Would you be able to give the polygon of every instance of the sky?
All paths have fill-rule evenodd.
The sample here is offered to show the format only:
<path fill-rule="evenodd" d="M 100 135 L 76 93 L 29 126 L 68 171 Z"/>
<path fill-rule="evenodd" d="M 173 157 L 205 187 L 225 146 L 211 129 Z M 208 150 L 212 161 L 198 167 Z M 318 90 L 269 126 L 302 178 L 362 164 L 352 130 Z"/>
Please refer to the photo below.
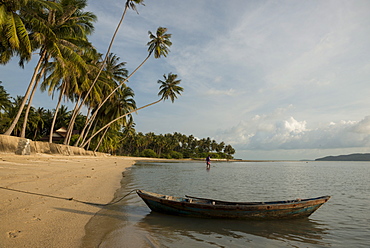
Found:
<path fill-rule="evenodd" d="M 158 27 L 166 27 L 172 36 L 169 56 L 156 59 L 152 57 L 127 83 L 134 91 L 137 105 L 142 106 L 158 100 L 158 81 L 170 72 L 177 74 L 185 91 L 175 102 L 165 101 L 143 110 L 134 115 L 136 132 L 172 133 L 176 132 L 201 138 L 211 138 L 231 145 L 236 149 L 235 158 L 255 160 L 290 160 L 313 159 L 330 155 L 370 152 L 370 14 L 370 1 L 318 0 L 247 1 L 243 0 L 217 1 L 213 0 L 145 0 L 145 6 L 137 6 L 138 14 L 134 10 L 129 10 L 111 51 L 127 63 L 127 68 L 131 73 L 147 56 L 148 31 L 155 32 Z M 94 34 L 89 38 L 100 53 L 105 53 L 113 33 L 122 13 L 125 0 L 89 0 L 87 9 L 98 16 Z M 16 58 L 5 66 L 0 66 L 0 81 L 11 96 L 25 94 L 37 57 L 32 61 L 22 69 L 18 67 Z M 34 107 L 55 108 L 57 97 L 52 98 L 46 93 L 39 92 L 33 103 Z"/>

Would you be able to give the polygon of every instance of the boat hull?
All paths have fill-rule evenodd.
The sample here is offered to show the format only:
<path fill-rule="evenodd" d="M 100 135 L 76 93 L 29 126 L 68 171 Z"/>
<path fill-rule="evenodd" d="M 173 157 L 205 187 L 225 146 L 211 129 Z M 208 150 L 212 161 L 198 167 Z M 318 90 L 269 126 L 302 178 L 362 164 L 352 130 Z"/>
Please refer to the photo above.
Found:
<path fill-rule="evenodd" d="M 268 202 L 231 202 L 219 201 L 210 199 L 194 198 L 184 197 L 186 198 L 175 197 L 148 192 L 147 191 L 137 190 L 137 193 L 152 211 L 168 214 L 186 216 L 208 218 L 244 219 L 258 220 L 265 219 L 292 219 L 308 217 L 314 212 L 323 204 L 329 200 L 331 196 L 326 196 L 308 199 L 300 199 L 288 201 Z"/>

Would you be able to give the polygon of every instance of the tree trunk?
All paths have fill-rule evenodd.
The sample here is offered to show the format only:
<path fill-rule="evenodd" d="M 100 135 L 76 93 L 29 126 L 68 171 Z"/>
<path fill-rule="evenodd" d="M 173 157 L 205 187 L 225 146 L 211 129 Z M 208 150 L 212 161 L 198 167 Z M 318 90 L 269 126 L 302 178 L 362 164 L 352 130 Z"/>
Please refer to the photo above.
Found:
<path fill-rule="evenodd" d="M 100 109 L 109 99 L 124 83 L 128 81 L 129 78 L 140 69 L 145 62 L 149 59 L 152 53 L 149 53 L 149 54 L 137 68 L 122 82 L 101 102 L 103 103 L 100 103 L 94 113 L 89 119 L 87 123 L 84 127 L 83 129 L 83 133 L 86 133 L 84 137 L 82 142 L 82 144 L 87 137 L 87 136 L 91 128 L 92 124 L 95 119 L 97 114 Z M 85 132 L 86 128 L 88 130 Z"/>
<path fill-rule="evenodd" d="M 96 152 L 101 144 L 106 134 L 110 127 L 109 125 L 105 130 L 95 149 L 94 152 Z"/>
<path fill-rule="evenodd" d="M 31 104 L 35 93 L 40 79 L 40 77 L 39 76 L 34 85 L 30 96 L 29 99 L 27 106 L 26 112 L 25 112 L 23 124 L 20 137 L 23 138 L 25 138 L 26 131 L 28 119 L 29 112 L 31 108 Z"/>
<path fill-rule="evenodd" d="M 93 134 L 87 141 L 83 143 L 80 147 L 85 147 L 87 143 L 91 141 L 94 137 L 108 126 L 120 119 L 130 114 L 138 111 L 142 109 L 158 103 L 162 101 L 164 99 L 162 98 L 157 101 L 146 105 L 137 109 L 134 110 L 119 117 L 118 117 L 110 122 L 106 125 Z"/>
<path fill-rule="evenodd" d="M 34 72 L 29 85 L 26 92 L 23 100 L 17 114 L 12 123 L 8 129 L 4 134 L 5 135 L 11 135 L 16 125 L 17 124 L 22 113 L 27 100 L 31 92 L 31 90 L 34 84 L 39 70 L 44 59 L 46 55 L 46 53 L 44 50 L 41 54 L 40 58 L 34 70 Z"/>
<path fill-rule="evenodd" d="M 63 84 L 62 89 L 60 93 L 58 101 L 53 118 L 52 124 L 51 127 L 49 139 L 49 143 L 52 143 L 53 136 L 55 123 L 57 118 L 57 116 L 61 103 L 62 99 L 65 89 L 64 82 Z"/>
<path fill-rule="evenodd" d="M 74 109 L 72 115 L 70 122 L 68 126 L 67 133 L 64 142 L 65 145 L 69 145 L 69 144 L 73 131 L 74 124 L 80 110 L 82 106 L 78 106 L 81 98 L 81 96 L 79 96 L 79 99 L 77 101 Z"/>
<path fill-rule="evenodd" d="M 105 64 L 106 61 L 108 57 L 112 46 L 114 42 L 115 38 L 127 12 L 127 10 L 129 6 L 126 2 L 125 7 L 120 20 L 116 28 L 109 45 L 104 59 L 100 68 L 93 82 L 81 103 L 78 109 L 78 113 L 80 111 L 82 107 L 92 90 L 98 80 L 99 77 L 104 68 Z M 72 116 L 71 121 L 73 124 L 77 116 Z M 73 131 L 73 128 L 71 132 L 70 129 L 71 128 L 68 128 L 67 135 Z M 85 129 L 84 127 L 84 129 L 83 132 Z"/>
<path fill-rule="evenodd" d="M 20 137 L 23 138 L 25 138 L 26 129 L 27 127 L 28 117 L 31 106 L 32 100 L 33 102 L 34 95 L 37 89 L 37 87 L 40 81 L 42 76 L 44 75 L 45 71 L 45 67 L 43 67 L 41 71 L 38 75 L 35 83 L 33 89 L 29 98 L 28 105 L 25 113 L 23 125 L 21 135 Z"/>
<path fill-rule="evenodd" d="M 82 131 L 79 136 L 75 144 L 73 145 L 76 147 L 77 147 L 81 140 L 81 139 L 84 135 L 84 131 L 86 130 L 82 130 Z M 88 110 L 88 112 L 86 116 L 85 125 L 87 124 L 88 119 L 90 116 L 91 111 L 91 107 L 89 107 Z M 82 144 L 83 142 L 83 141 L 81 142 Z"/>

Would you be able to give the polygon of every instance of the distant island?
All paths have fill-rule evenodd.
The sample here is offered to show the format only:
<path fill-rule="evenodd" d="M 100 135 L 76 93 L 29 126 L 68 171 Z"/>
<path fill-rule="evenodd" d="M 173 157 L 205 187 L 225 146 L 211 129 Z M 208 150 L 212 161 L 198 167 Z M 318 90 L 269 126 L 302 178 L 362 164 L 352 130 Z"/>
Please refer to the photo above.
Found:
<path fill-rule="evenodd" d="M 359 153 L 357 154 L 342 155 L 336 156 L 329 156 L 321 158 L 315 159 L 315 161 L 370 161 L 370 153 L 365 153 L 361 154 Z"/>

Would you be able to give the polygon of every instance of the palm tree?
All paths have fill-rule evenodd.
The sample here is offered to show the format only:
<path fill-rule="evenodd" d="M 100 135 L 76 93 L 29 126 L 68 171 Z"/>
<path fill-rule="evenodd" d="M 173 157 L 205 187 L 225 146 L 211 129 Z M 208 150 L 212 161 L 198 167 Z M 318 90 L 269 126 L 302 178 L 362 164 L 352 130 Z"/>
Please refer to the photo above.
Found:
<path fill-rule="evenodd" d="M 117 85 L 121 85 L 120 83 L 126 79 L 128 71 L 124 68 L 124 67 L 126 63 L 124 62 L 119 62 L 120 58 L 112 53 L 109 55 L 107 59 L 106 66 L 100 78 L 102 84 L 108 85 L 112 85 L 112 87 L 106 87 L 106 91 L 105 89 L 104 92 L 111 92 L 113 88 L 117 88 Z M 82 139 L 84 140 L 89 132 L 90 129 L 93 123 L 94 122 L 88 120 L 89 124 L 87 123 L 84 127 L 78 140 L 76 144 Z M 93 115 L 96 116 L 103 105 L 99 103 L 94 111 Z M 122 84 L 121 89 L 127 88 L 124 84 L 123 86 Z M 101 96 L 107 100 L 110 99 L 103 96 Z M 121 94 L 117 94 L 118 96 Z"/>
<path fill-rule="evenodd" d="M 9 121 L 9 122 L 16 116 L 19 111 L 20 106 L 23 101 L 24 101 L 24 97 L 18 96 L 15 98 L 12 97 L 12 107 L 8 109 L 8 110 L 7 114 L 10 120 Z M 21 128 L 19 124 L 16 124 L 14 128 L 14 132 L 16 136 L 21 133 Z M 20 120 L 23 120 L 23 116 L 24 112 L 23 110 L 20 117 Z"/>
<path fill-rule="evenodd" d="M 36 49 L 32 46 L 32 42 L 30 38 L 30 27 L 33 23 L 37 23 L 40 13 L 50 11 L 56 10 L 59 8 L 59 4 L 54 1 L 42 0 L 2 0 L 0 3 L 0 35 L 5 38 L 0 40 L 0 64 L 7 64 L 13 56 L 18 55 L 20 58 L 19 65 L 23 67 L 25 61 L 29 61 L 31 59 L 32 51 Z"/>
<path fill-rule="evenodd" d="M 31 53 L 34 48 L 32 48 L 28 30 L 27 31 L 26 25 L 37 21 L 35 16 L 30 13 L 31 6 L 35 11 L 36 9 L 40 12 L 42 7 L 47 7 L 51 9 L 57 5 L 44 0 L 21 0 L 17 1 L 2 1 L 0 4 L 0 35 L 5 38 L 0 40 L 0 64 L 7 64 L 12 56 L 17 55 L 21 58 L 19 64 L 23 67 L 25 59 L 28 62 L 31 58 Z M 10 135 L 14 129 L 19 119 L 27 100 L 33 86 L 31 83 L 28 87 L 18 112 L 12 124 L 4 134 L 6 135 Z M 35 68 L 39 69 L 39 63 Z M 34 75 L 34 80 L 37 75 Z"/>
<path fill-rule="evenodd" d="M 44 120 L 46 112 L 43 108 L 39 108 L 35 111 L 34 116 L 35 121 L 36 119 L 36 125 L 34 130 L 33 131 L 33 135 L 32 140 L 37 140 L 39 136 L 40 137 L 42 136 L 42 132 L 44 128 L 45 124 L 45 120 Z"/>
<path fill-rule="evenodd" d="M 101 107 L 115 92 L 117 90 L 124 84 L 128 81 L 129 78 L 136 73 L 151 56 L 154 52 L 154 56 L 155 58 L 159 58 L 162 56 L 167 57 L 167 56 L 169 52 L 169 48 L 172 44 L 171 40 L 170 39 L 172 35 L 166 33 L 168 28 L 160 27 L 157 30 L 156 35 L 149 31 L 148 33 L 151 40 L 146 44 L 150 47 L 148 47 L 148 55 L 138 67 L 124 80 L 112 91 L 98 107 L 97 109 L 98 111 Z M 91 125 L 94 120 L 97 114 L 93 114 L 95 115 L 92 115 L 87 124 L 87 125 Z"/>
<path fill-rule="evenodd" d="M 11 103 L 9 95 L 1 84 L 2 84 L 2 81 L 0 81 L 0 117 L 1 115 L 1 111 L 5 111 L 7 108 L 11 107 Z"/>
<path fill-rule="evenodd" d="M 16 54 L 20 56 L 21 60 L 20 61 L 26 60 L 28 61 L 31 57 L 32 48 L 31 47 L 31 42 L 29 38 L 28 31 L 24 22 L 21 15 L 21 9 L 25 7 L 30 3 L 38 2 L 42 2 L 44 1 L 21 0 L 16 1 L 1 1 L 0 6 L 0 35 L 5 38 L 0 40 L 0 63 L 5 64 Z"/>
<path fill-rule="evenodd" d="M 95 122 L 97 127 L 102 127 L 111 119 L 107 119 L 107 116 L 112 116 L 110 117 L 115 118 L 125 114 L 126 113 L 135 109 L 136 109 L 136 104 L 133 98 L 134 96 L 132 89 L 127 86 L 116 92 L 118 93 L 116 97 L 104 105 L 100 110 Z M 113 129 L 113 132 L 116 132 L 121 129 L 121 127 L 127 124 L 126 117 L 118 121 L 107 126 L 105 131 L 103 135 L 101 135 L 101 141 L 107 133 L 108 129 Z M 131 115 L 129 115 L 129 119 L 131 119 Z"/>
<path fill-rule="evenodd" d="M 171 40 L 170 39 L 172 35 L 170 34 L 166 34 L 168 28 L 160 27 L 157 30 L 156 35 L 149 31 L 148 33 L 151 40 L 151 41 L 146 44 L 150 47 L 148 49 L 149 53 L 148 58 L 154 51 L 154 56 L 155 58 L 159 58 L 162 56 L 167 57 L 167 56 L 169 52 L 169 48 L 172 44 Z"/>
<path fill-rule="evenodd" d="M 175 74 L 169 73 L 167 77 L 165 74 L 163 76 L 165 80 L 166 81 L 158 80 L 157 83 L 161 84 L 159 88 L 160 90 L 158 94 L 158 96 L 162 96 L 160 100 L 165 100 L 170 99 L 173 104 L 175 98 L 176 100 L 179 94 L 180 96 L 182 91 L 183 93 L 183 88 L 179 85 L 181 81 L 177 79 L 177 75 Z"/>
<path fill-rule="evenodd" d="M 7 126 L 9 121 L 9 117 L 8 112 L 11 108 L 12 107 L 12 103 L 10 99 L 11 99 L 9 95 L 1 84 L 2 83 L 0 80 L 0 132 L 3 132 Z"/>
<path fill-rule="evenodd" d="M 92 13 L 80 11 L 87 5 L 86 0 L 61 0 L 57 2 L 62 7 L 58 10 L 52 10 L 45 14 L 45 11 L 38 9 L 34 9 L 32 5 L 27 10 L 30 14 L 37 17 L 36 22 L 34 19 L 30 24 L 30 29 L 32 33 L 31 38 L 32 42 L 35 44 L 35 48 L 39 48 L 40 52 L 40 57 L 35 69 L 23 102 L 20 107 L 20 111 L 9 128 L 4 134 L 9 135 L 11 134 L 28 99 L 31 90 L 35 83 L 37 77 L 40 76 L 40 70 L 43 63 L 50 57 L 57 61 L 63 65 L 68 61 L 75 61 L 75 68 L 82 69 L 86 67 L 84 61 L 81 57 L 79 51 L 80 51 L 79 47 L 86 47 L 90 45 L 86 37 L 94 31 L 92 23 L 97 19 Z M 30 98 L 28 104 L 31 104 Z"/>
<path fill-rule="evenodd" d="M 127 153 L 131 153 L 133 148 L 134 148 L 132 145 L 133 140 L 136 134 L 135 125 L 136 125 L 133 120 L 132 116 L 130 116 L 119 134 L 119 138 L 118 143 L 120 144 L 119 151 L 118 150 L 119 155 L 122 155 Z"/>
<path fill-rule="evenodd" d="M 28 105 L 25 112 L 24 120 L 20 137 L 25 138 L 26 133 L 26 129 L 28 121 L 28 116 L 31 109 L 31 104 L 29 104 Z M 38 84 L 41 78 L 41 75 L 45 72 L 44 68 L 44 66 L 36 79 L 36 82 L 34 83 L 33 88 L 28 101 L 30 103 L 32 102 L 34 96 L 37 89 Z"/>
<path fill-rule="evenodd" d="M 74 122 L 77 115 L 87 100 L 93 88 L 97 82 L 104 67 L 110 53 L 111 48 L 114 42 L 116 36 L 126 15 L 128 9 L 132 9 L 136 11 L 138 14 L 136 7 L 137 3 L 138 4 L 144 5 L 144 0 L 127 0 L 125 6 L 125 7 L 120 20 L 118 24 L 112 37 L 103 61 L 101 64 L 100 68 L 95 78 L 85 96 L 78 107 L 76 109 L 76 113 L 73 114 L 71 120 L 69 127 L 68 125 L 67 136 L 67 140 L 69 139 L 72 133 L 73 129 Z M 88 121 L 87 126 L 88 124 L 93 121 Z"/>
<path fill-rule="evenodd" d="M 86 88 L 88 83 L 90 74 L 94 71 L 95 64 L 91 64 L 91 60 L 95 60 L 98 55 L 95 49 L 86 48 L 83 52 L 82 57 L 86 63 L 86 69 L 79 70 L 75 65 L 74 61 L 68 61 L 63 65 L 56 61 L 48 63 L 47 68 L 48 76 L 44 80 L 41 86 L 41 90 L 44 91 L 49 88 L 48 93 L 54 95 L 55 91 L 59 90 L 59 95 L 57 104 L 50 130 L 49 142 L 52 143 L 52 134 L 54 130 L 55 122 L 57 118 L 59 108 L 62 102 L 63 97 L 68 100 L 74 101 L 77 95 L 81 95 L 83 93 L 84 87 Z M 98 96 L 99 94 L 94 95 Z"/>
<path fill-rule="evenodd" d="M 230 156 L 235 153 L 235 149 L 230 145 L 226 145 L 228 146 L 225 146 L 224 151 L 224 153 L 228 154 Z"/>
<path fill-rule="evenodd" d="M 111 121 L 106 125 L 93 134 L 87 141 L 83 143 L 80 147 L 85 147 L 87 143 L 91 141 L 92 138 L 96 136 L 99 132 L 103 131 L 106 127 L 124 117 L 140 110 L 158 103 L 165 100 L 170 99 L 172 103 L 183 91 L 183 87 L 179 86 L 181 80 L 177 80 L 177 75 L 175 74 L 169 73 L 168 76 L 164 75 L 163 76 L 165 80 L 166 81 L 158 80 L 157 83 L 161 84 L 159 88 L 160 90 L 158 94 L 159 97 L 160 95 L 160 99 L 152 103 L 148 104 L 144 106 L 127 113 Z"/>

